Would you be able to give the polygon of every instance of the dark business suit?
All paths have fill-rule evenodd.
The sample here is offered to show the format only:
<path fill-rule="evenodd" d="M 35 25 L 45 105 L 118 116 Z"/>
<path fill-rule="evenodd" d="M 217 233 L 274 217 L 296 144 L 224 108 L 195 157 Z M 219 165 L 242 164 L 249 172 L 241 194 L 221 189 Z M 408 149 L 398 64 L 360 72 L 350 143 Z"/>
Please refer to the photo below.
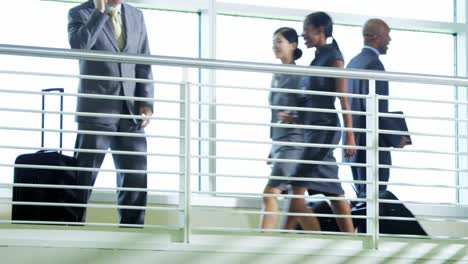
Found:
<path fill-rule="evenodd" d="M 301 122 L 305 125 L 312 126 L 318 126 L 333 127 L 337 128 L 341 127 L 340 121 L 337 113 L 333 113 L 309 111 L 301 111 L 299 114 Z M 325 164 L 300 164 L 298 176 L 302 177 L 338 180 L 338 166 Z M 344 60 L 341 52 L 336 44 L 328 44 L 316 49 L 314 60 L 311 62 L 311 66 L 330 67 L 334 67 L 335 62 Z M 345 194 L 340 182 L 312 181 L 299 181 L 291 183 L 294 186 L 305 187 L 310 195 L 318 193 L 327 195 L 340 195 Z M 341 137 L 341 131 L 335 130 L 309 129 L 304 129 L 304 142 L 310 144 L 320 144 L 337 145 Z M 336 82 L 336 78 L 317 76 L 309 76 L 300 87 L 306 91 L 333 92 L 337 92 Z M 331 96 L 312 94 L 303 95 L 300 105 L 302 107 L 335 110 L 335 96 Z M 307 161 L 322 161 L 332 163 L 336 162 L 333 152 L 334 148 L 306 147 L 302 158 Z"/>
<path fill-rule="evenodd" d="M 69 41 L 71 48 L 76 49 L 144 54 L 150 54 L 145 24 L 142 12 L 134 7 L 124 3 L 121 7 L 122 30 L 125 37 L 125 45 L 121 50 L 114 34 L 108 14 L 102 13 L 94 7 L 94 1 L 90 0 L 70 10 L 68 16 L 68 27 Z M 79 93 L 86 94 L 93 94 L 153 98 L 154 93 L 152 84 L 128 82 L 80 79 Z M 118 136 L 77 134 L 76 149 L 88 149 L 132 151 L 147 152 L 147 143 L 145 137 Z M 151 65 L 138 65 L 127 63 L 121 63 L 80 60 L 80 74 L 121 77 L 152 79 Z M 153 107 L 152 102 L 132 100 L 115 100 L 77 97 L 77 112 L 138 115 L 141 107 Z M 144 134 L 144 130 L 140 128 L 138 120 L 125 118 L 77 116 L 78 130 L 133 133 L 138 136 Z M 147 170 L 147 164 L 146 155 L 117 155 L 113 155 L 115 167 L 119 169 L 132 170 Z M 147 188 L 147 173 L 117 173 L 117 187 L 124 187 Z M 146 206 L 147 192 L 118 191 L 118 205 L 125 205 Z M 79 167 L 100 168 L 106 154 L 75 152 Z M 119 223 L 144 224 L 145 210 L 119 209 Z M 93 186 L 98 172 L 78 172 L 83 185 Z"/>
<path fill-rule="evenodd" d="M 350 61 L 347 68 L 352 69 L 361 69 L 386 71 L 376 52 L 368 48 L 363 48 L 361 52 Z M 348 92 L 350 93 L 367 95 L 369 92 L 369 80 L 348 79 Z M 351 111 L 366 111 L 366 98 L 348 98 Z M 344 158 L 345 162 L 360 163 L 366 164 L 366 150 L 358 150 L 354 156 L 348 158 Z M 351 167 L 354 180 L 366 180 L 366 167 L 357 167 L 353 166 Z M 389 86 L 387 81 L 376 81 L 376 94 L 389 96 Z M 353 115 L 352 120 L 354 128 L 366 128 L 366 116 L 362 115 Z M 389 151 L 379 151 L 379 164 L 391 165 L 391 156 Z M 366 146 L 366 133 L 354 132 L 357 146 Z M 379 181 L 387 182 L 389 179 L 389 168 L 379 168 Z M 355 184 L 355 188 L 358 197 L 366 197 L 366 184 Z M 388 112 L 388 100 L 379 100 L 379 112 Z M 384 134 L 379 134 L 379 147 L 389 147 Z M 382 191 L 387 189 L 387 185 L 380 185 L 378 190 Z M 344 132 L 343 143 L 346 139 L 346 135 Z M 382 122 L 385 122 L 385 119 L 378 119 Z"/>

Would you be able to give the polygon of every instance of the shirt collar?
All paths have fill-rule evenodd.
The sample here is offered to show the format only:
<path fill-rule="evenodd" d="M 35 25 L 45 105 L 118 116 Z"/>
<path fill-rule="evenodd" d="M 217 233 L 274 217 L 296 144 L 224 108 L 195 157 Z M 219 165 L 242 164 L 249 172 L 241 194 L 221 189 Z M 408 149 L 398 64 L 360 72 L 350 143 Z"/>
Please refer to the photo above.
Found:
<path fill-rule="evenodd" d="M 363 47 L 371 50 L 375 53 L 376 53 L 377 56 L 380 56 L 381 55 L 379 51 L 375 48 L 367 45 L 363 45 L 365 46 Z"/>
<path fill-rule="evenodd" d="M 111 9 L 116 9 L 117 13 L 117 14 L 121 14 L 121 12 L 122 4 L 118 4 L 116 7 L 112 8 L 111 8 L 107 6 L 106 7 L 107 11 L 106 9 L 106 13 L 109 13 Z"/>

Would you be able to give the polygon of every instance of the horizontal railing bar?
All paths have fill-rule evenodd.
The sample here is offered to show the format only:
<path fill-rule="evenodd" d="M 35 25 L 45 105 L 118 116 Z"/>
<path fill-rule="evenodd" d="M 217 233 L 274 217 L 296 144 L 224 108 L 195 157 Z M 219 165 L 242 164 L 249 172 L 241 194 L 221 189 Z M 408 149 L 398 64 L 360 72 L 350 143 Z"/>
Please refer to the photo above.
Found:
<path fill-rule="evenodd" d="M 103 223 L 81 222 L 75 222 L 53 221 L 37 221 L 15 220 L 0 220 L 0 224 L 24 224 L 39 225 L 37 224 L 44 225 L 58 225 L 81 226 L 87 226 L 110 227 L 137 227 L 152 228 L 159 229 L 176 230 L 180 230 L 180 227 L 170 226 L 157 225 L 139 224 L 123 224 Z"/>
<path fill-rule="evenodd" d="M 287 233 L 298 234 L 305 234 L 326 235 L 337 235 L 353 237 L 365 237 L 370 236 L 364 233 L 354 233 L 342 232 L 320 231 L 297 230 L 277 229 L 271 229 L 249 228 L 230 228 L 208 227 L 192 227 L 191 229 L 194 231 L 208 231 L 236 233 L 254 233 L 252 232 L 263 233 L 267 232 L 270 233 L 278 233 L 283 234 Z"/>
<path fill-rule="evenodd" d="M 379 168 L 398 169 L 415 170 L 428 171 L 432 171 L 451 172 L 468 172 L 468 169 L 450 169 L 446 168 L 428 167 L 421 167 L 405 166 L 387 165 L 379 164 L 378 166 Z"/>
<path fill-rule="evenodd" d="M 271 127 L 288 128 L 311 129 L 319 130 L 336 131 L 340 131 L 365 132 L 373 132 L 369 129 L 353 128 L 340 127 L 334 126 L 324 126 L 310 125 L 290 124 L 268 123 L 243 122 L 237 121 L 227 121 L 215 120 L 197 119 L 193 119 L 190 121 L 199 123 L 222 124 L 236 125 L 257 126 L 266 126 Z"/>
<path fill-rule="evenodd" d="M 378 115 L 380 117 L 387 117 L 402 118 L 415 119 L 428 120 L 447 121 L 455 121 L 464 122 L 468 121 L 468 119 L 458 118 L 449 117 L 433 116 L 418 116 L 403 114 L 393 114 L 389 113 L 379 112 Z"/>
<path fill-rule="evenodd" d="M 199 172 L 197 173 L 191 173 L 191 175 L 194 175 L 204 177 L 212 177 L 235 178 L 244 178 L 267 179 L 287 180 L 294 181 L 300 181 L 321 182 L 325 182 L 348 183 L 369 184 L 373 183 L 370 181 L 349 180 L 331 179 L 312 178 L 302 177 L 297 177 L 277 176 L 273 176 L 267 175 L 263 176 L 249 175 L 238 175 L 230 174 L 208 173 L 203 173 Z"/>
<path fill-rule="evenodd" d="M 294 216 L 318 217 L 339 218 L 367 219 L 373 219 L 373 217 L 370 217 L 358 215 L 351 215 L 331 214 L 309 213 L 304 213 L 282 212 L 278 211 L 278 212 L 253 211 L 244 210 L 238 210 L 228 213 L 232 214 L 244 214 L 267 215 Z M 424 221 L 437 222 L 444 221 L 453 222 L 468 223 L 468 219 L 439 218 L 435 217 L 406 217 L 384 216 L 379 216 L 379 220 L 402 221 Z M 215 208 L 200 208 L 201 211 L 220 211 Z"/>
<path fill-rule="evenodd" d="M 81 93 L 66 93 L 68 92 L 60 93 L 54 93 L 39 91 L 26 91 L 10 89 L 0 89 L 0 93 L 28 94 L 35 95 L 65 96 L 98 99 L 121 100 L 144 101 L 148 102 L 171 103 L 178 103 L 176 104 L 184 103 L 184 101 L 178 100 L 157 99 L 153 98 L 140 97 L 136 97 L 120 95 L 105 95 L 101 94 Z"/>
<path fill-rule="evenodd" d="M 379 185 L 398 186 L 416 187 L 427 188 L 439 188 L 458 189 L 468 189 L 468 186 L 456 186 L 437 184 L 430 185 L 424 184 L 415 184 L 407 183 L 389 182 L 379 182 Z"/>
<path fill-rule="evenodd" d="M 0 145 L 0 149 L 14 149 L 42 151 L 58 151 L 56 152 L 63 151 L 77 152 L 90 153 L 111 154 L 124 155 L 138 155 L 153 156 L 174 157 L 179 158 L 185 156 L 182 154 L 172 154 L 162 153 L 148 152 L 130 151 L 126 151 L 107 149 L 109 150 L 91 149 L 87 149 L 65 148 L 55 148 L 37 147 L 15 146 L 4 145 Z"/>
<path fill-rule="evenodd" d="M 415 98 L 402 97 L 394 96 L 390 96 L 378 95 L 379 100 L 391 100 L 406 101 L 417 102 L 436 103 L 441 104 L 460 105 L 467 105 L 468 103 L 467 101 L 444 100 L 427 99 Z"/>
<path fill-rule="evenodd" d="M 461 77 L 421 74 L 417 74 L 364 70 L 359 70 L 341 69 L 333 67 L 321 67 L 290 65 L 283 65 L 263 63 L 220 60 L 192 58 L 161 56 L 138 54 L 118 53 L 114 52 L 68 49 L 51 48 L 2 44 L 0 47 L 0 54 L 9 55 L 29 56 L 53 58 L 101 61 L 138 64 L 145 64 L 208 69 L 245 71 L 277 73 L 341 78 L 364 79 L 377 80 L 438 85 L 444 85 L 468 87 L 468 79 Z"/>
<path fill-rule="evenodd" d="M 273 87 L 246 86 L 222 85 L 224 84 L 209 84 L 197 83 L 191 82 L 190 85 L 195 86 L 211 87 L 218 88 L 232 89 L 247 90 L 262 91 L 269 92 L 288 93 L 293 94 L 314 95 L 329 96 L 340 97 L 363 98 L 363 99 L 371 97 L 369 95 L 349 93 L 333 92 L 317 91 L 311 90 L 293 89 L 289 88 Z"/>
<path fill-rule="evenodd" d="M 468 138 L 466 135 L 443 134 L 428 133 L 418 132 L 408 132 L 396 130 L 380 130 L 379 128 L 378 133 L 381 134 L 401 135 L 425 136 L 436 137 L 455 138 Z"/>
<path fill-rule="evenodd" d="M 438 151 L 426 149 L 413 149 L 403 148 L 383 147 L 382 147 L 377 148 L 381 151 L 390 151 L 408 153 L 420 153 L 431 154 L 450 155 L 454 155 L 467 156 L 468 154 L 468 152 L 459 152 L 455 151 L 451 152 L 443 151 Z"/>
<path fill-rule="evenodd" d="M 61 170 L 78 171 L 101 172 L 125 173 L 134 174 L 161 174 L 176 175 L 180 175 L 184 172 L 174 172 L 160 171 L 140 170 L 118 169 L 110 169 L 92 168 L 84 167 L 62 166 L 39 165 L 21 164 L 4 164 L 0 163 L 0 167 L 26 168 L 33 169 L 44 169 Z"/>
<path fill-rule="evenodd" d="M 468 204 L 456 203 L 439 203 L 423 202 L 419 201 L 401 200 L 395 200 L 383 199 L 379 199 L 379 203 L 399 204 L 405 204 L 422 205 L 441 206 L 450 206 L 460 208 L 468 208 Z"/>
<path fill-rule="evenodd" d="M 97 117 L 102 117 L 130 119 L 154 120 L 156 121 L 160 120 L 167 121 L 183 121 L 183 118 L 177 118 L 173 117 L 171 118 L 167 117 L 155 116 L 156 115 L 150 116 L 135 115 L 127 114 L 112 114 L 102 113 L 80 112 L 74 112 L 76 111 L 70 112 L 65 111 L 43 110 L 28 109 L 20 108 L 10 108 L 0 107 L 0 111 L 11 112 L 33 113 L 44 114 L 52 114 L 69 115 L 74 116 Z"/>
<path fill-rule="evenodd" d="M 360 163 L 336 162 L 332 162 L 315 160 L 311 160 L 285 159 L 263 158 L 255 158 L 239 157 L 217 156 L 219 155 L 213 156 L 194 155 L 191 157 L 194 157 L 204 159 L 216 159 L 235 160 L 256 161 L 260 161 L 267 162 L 265 161 L 277 162 L 292 163 L 303 164 L 307 164 L 330 165 L 341 165 L 345 166 L 366 167 L 371 167 L 371 165 L 364 164 Z"/>
<path fill-rule="evenodd" d="M 214 120 L 196 119 L 192 119 L 191 122 L 203 123 L 218 124 L 233 125 L 256 126 L 263 126 L 285 128 L 312 129 L 317 130 L 338 131 L 342 131 L 363 132 L 373 132 L 369 129 L 355 128 L 351 128 L 331 126 L 302 125 L 298 124 L 289 124 L 267 123 L 244 122 L 238 121 L 226 121 Z M 408 132 L 396 130 L 379 130 L 377 131 L 381 134 L 390 134 L 403 135 L 424 136 L 437 137 L 460 138 L 468 138 L 468 136 L 464 135 L 442 134 L 429 133 L 415 132 Z"/>
<path fill-rule="evenodd" d="M 419 221 L 438 222 L 453 222 L 464 223 L 468 223 L 468 220 L 466 219 L 459 219 L 447 218 L 427 217 L 404 217 L 386 216 L 381 216 L 380 215 L 379 220 L 384 220 L 403 221 Z"/>
<path fill-rule="evenodd" d="M 380 237 L 395 238 L 409 238 L 426 239 L 442 241 L 453 241 L 468 240 L 468 237 L 463 237 L 443 236 L 436 236 L 432 235 L 428 236 L 418 235 L 403 235 L 385 234 L 380 234 Z"/>
<path fill-rule="evenodd" d="M 109 191 L 132 191 L 147 192 L 170 193 L 182 193 L 182 191 L 172 190 L 153 189 L 149 188 L 144 188 L 122 187 L 97 187 L 93 186 L 73 185 L 69 185 L 47 184 L 42 184 L 20 183 L 0 183 L 0 187 L 3 188 L 19 187 L 24 188 L 39 188 L 62 189 L 69 189 L 86 190 Z"/>
<path fill-rule="evenodd" d="M 108 132 L 104 131 L 82 130 L 77 130 L 55 129 L 33 128 L 20 127 L 16 127 L 0 126 L 0 130 L 13 130 L 22 131 L 45 132 L 54 132 L 58 133 L 60 132 L 64 133 L 83 134 L 96 135 L 119 136 L 131 137 L 154 138 L 177 139 L 181 139 L 184 137 L 178 136 L 169 136 L 165 135 L 147 134 L 131 133 L 121 132 Z"/>
<path fill-rule="evenodd" d="M 372 147 L 358 146 L 353 146 L 339 145 L 327 144 L 305 143 L 290 142 L 280 141 L 268 141 L 254 140 L 232 139 L 220 138 L 198 137 L 191 137 L 192 140 L 204 141 L 227 142 L 235 143 L 256 144 L 278 145 L 285 146 L 311 147 L 324 148 L 340 148 L 359 149 L 364 150 L 369 149 Z"/>
<path fill-rule="evenodd" d="M 333 200 L 340 201 L 352 201 L 363 202 L 370 201 L 369 199 L 359 198 L 334 197 L 323 196 L 317 197 L 305 195 L 283 194 L 275 194 L 253 193 L 243 193 L 227 192 L 205 191 L 193 191 L 192 194 L 205 194 L 221 196 L 225 197 L 248 198 L 255 198 L 272 197 L 295 198 L 307 198 L 307 200 L 328 200 L 335 201 Z"/>
<path fill-rule="evenodd" d="M 304 213 L 282 212 L 276 212 L 254 211 L 240 210 L 236 210 L 228 213 L 233 214 L 244 214 L 265 215 L 270 215 L 291 216 L 298 216 L 315 217 L 319 217 L 340 218 L 344 218 L 363 219 L 367 219 L 367 218 L 371 219 L 371 217 L 362 216 L 358 215 L 344 215 L 330 214 L 308 213 Z M 218 211 L 214 208 L 201 208 L 198 210 L 211 212 L 214 211 Z"/>
<path fill-rule="evenodd" d="M 147 79 L 124 77 L 109 76 L 97 75 L 70 74 L 57 73 L 39 72 L 30 71 L 4 70 L 0 70 L 0 74 L 19 75 L 37 76 L 46 77 L 68 78 L 72 78 L 92 80 L 116 81 L 125 82 L 148 83 L 152 84 L 175 85 L 180 85 L 184 83 L 180 82 L 160 81 L 151 79 Z"/>
<path fill-rule="evenodd" d="M 317 108 L 303 107 L 281 106 L 273 105 L 269 106 L 265 105 L 259 105 L 237 104 L 221 103 L 199 102 L 190 102 L 193 104 L 200 105 L 219 106 L 228 107 L 251 108 L 269 109 L 280 110 L 298 111 L 303 112 L 310 112 L 333 113 L 339 113 L 357 115 L 370 115 L 372 114 L 360 111 L 343 110 L 324 108 Z"/>
<path fill-rule="evenodd" d="M 221 196 L 226 197 L 249 198 L 255 198 L 272 197 L 295 198 L 306 198 L 306 200 L 325 200 L 334 201 L 332 200 L 341 201 L 349 201 L 364 202 L 371 201 L 370 199 L 362 198 L 331 197 L 329 196 L 311 196 L 305 195 L 283 194 L 274 194 L 252 193 L 246 193 L 224 192 L 200 191 L 195 191 L 191 193 L 198 194 L 205 194 Z M 418 204 L 422 205 L 443 206 L 455 206 L 458 208 L 468 208 L 468 204 L 454 203 L 433 203 L 413 201 L 380 199 L 379 198 L 379 203 L 402 204 Z"/>
<path fill-rule="evenodd" d="M 78 207 L 108 209 L 121 209 L 138 210 L 161 211 L 183 211 L 183 209 L 177 208 L 163 207 L 141 206 L 127 205 L 105 204 L 89 204 L 67 203 L 63 203 L 41 202 L 30 202 L 8 201 L 2 201 L 0 204 L 23 205 L 47 206 L 57 206 Z"/>

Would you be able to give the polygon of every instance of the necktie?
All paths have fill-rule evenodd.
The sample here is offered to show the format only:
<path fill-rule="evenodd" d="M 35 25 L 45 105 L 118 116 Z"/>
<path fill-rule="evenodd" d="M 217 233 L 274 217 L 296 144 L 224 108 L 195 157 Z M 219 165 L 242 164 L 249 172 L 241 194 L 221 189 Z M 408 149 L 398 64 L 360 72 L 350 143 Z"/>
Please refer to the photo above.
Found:
<path fill-rule="evenodd" d="M 112 27 L 117 41 L 120 49 L 121 50 L 124 48 L 125 44 L 124 34 L 122 30 L 122 26 L 121 17 L 119 12 L 116 8 L 112 8 L 111 10 L 110 8 L 109 14 L 111 22 Z"/>

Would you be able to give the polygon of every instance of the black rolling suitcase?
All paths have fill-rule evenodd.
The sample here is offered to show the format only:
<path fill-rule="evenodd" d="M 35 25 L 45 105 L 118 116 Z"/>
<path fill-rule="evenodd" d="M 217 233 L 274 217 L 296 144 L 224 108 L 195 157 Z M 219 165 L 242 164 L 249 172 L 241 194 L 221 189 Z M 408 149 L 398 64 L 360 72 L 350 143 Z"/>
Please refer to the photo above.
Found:
<path fill-rule="evenodd" d="M 379 220 L 379 227 L 380 233 L 387 234 L 421 235 L 426 236 L 427 234 L 417 221 L 401 220 Z M 414 218 L 414 216 L 408 208 L 404 204 L 398 203 L 391 203 L 381 202 L 379 205 L 379 215 L 386 217 L 397 217 Z M 358 203 L 353 206 L 352 211 L 352 215 L 366 215 L 366 203 Z M 366 232 L 366 219 L 353 219 L 354 224 L 360 234 Z M 386 200 L 399 200 L 392 192 L 386 190 L 379 192 L 379 199 Z"/>
<path fill-rule="evenodd" d="M 69 189 L 45 187 L 17 186 L 13 186 L 13 194 L 12 221 L 40 221 L 63 222 L 84 222 L 85 207 L 64 206 L 50 205 L 24 205 L 16 202 L 64 203 L 86 204 L 87 190 L 79 189 Z M 77 167 L 77 162 L 75 158 L 64 155 L 60 152 L 54 151 L 44 151 L 42 150 L 35 153 L 23 154 L 17 157 L 15 161 L 14 178 L 14 184 L 21 184 L 68 185 L 78 185 L 77 174 L 75 170 L 60 170 L 48 168 L 33 168 L 17 167 L 16 165 L 66 166 L 69 167 Z M 63 88 L 42 89 L 43 92 L 57 91 L 63 93 Z M 63 111 L 63 95 L 60 95 L 60 111 Z M 44 147 L 44 131 L 41 131 L 41 147 Z M 42 98 L 42 110 L 45 110 L 45 96 L 43 93 Z M 63 117 L 60 113 L 60 129 L 63 129 Z M 60 132 L 60 148 L 62 148 L 62 132 Z M 44 128 L 44 113 L 42 113 L 42 128 Z"/>

